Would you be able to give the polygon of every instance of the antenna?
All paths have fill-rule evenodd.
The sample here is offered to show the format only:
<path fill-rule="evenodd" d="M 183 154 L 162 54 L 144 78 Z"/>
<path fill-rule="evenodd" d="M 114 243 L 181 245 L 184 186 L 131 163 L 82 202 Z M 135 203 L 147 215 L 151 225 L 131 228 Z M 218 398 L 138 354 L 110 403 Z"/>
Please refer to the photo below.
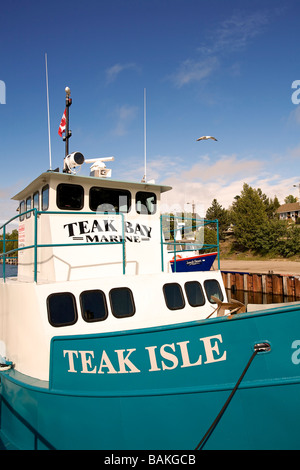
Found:
<path fill-rule="evenodd" d="M 47 53 L 45 53 L 45 58 L 46 76 L 46 80 L 47 98 L 47 104 L 48 122 L 48 132 L 49 150 L 49 158 L 50 168 L 48 169 L 52 170 L 52 165 L 51 150 L 51 146 L 50 127 L 50 120 L 49 101 L 48 80 L 48 76 L 47 57 Z"/>
<path fill-rule="evenodd" d="M 146 88 L 144 88 L 144 174 L 143 181 L 146 182 L 147 180 L 147 175 L 146 177 L 147 172 L 146 165 Z"/>

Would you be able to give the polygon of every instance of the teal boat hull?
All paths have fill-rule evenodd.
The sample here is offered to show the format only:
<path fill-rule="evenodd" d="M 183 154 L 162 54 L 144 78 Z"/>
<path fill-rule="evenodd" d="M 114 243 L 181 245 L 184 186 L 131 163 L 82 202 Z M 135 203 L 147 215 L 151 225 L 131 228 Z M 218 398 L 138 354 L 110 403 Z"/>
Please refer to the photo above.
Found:
<path fill-rule="evenodd" d="M 300 304 L 249 314 L 244 314 L 176 325 L 86 336 L 63 336 L 52 338 L 50 352 L 50 382 L 41 382 L 12 370 L 1 373 L 1 420 L 0 439 L 6 448 L 31 449 L 194 450 L 222 408 L 249 360 L 257 343 L 267 342 L 272 349 L 257 354 L 215 429 L 205 444 L 203 449 L 300 449 L 299 423 L 300 419 Z"/>

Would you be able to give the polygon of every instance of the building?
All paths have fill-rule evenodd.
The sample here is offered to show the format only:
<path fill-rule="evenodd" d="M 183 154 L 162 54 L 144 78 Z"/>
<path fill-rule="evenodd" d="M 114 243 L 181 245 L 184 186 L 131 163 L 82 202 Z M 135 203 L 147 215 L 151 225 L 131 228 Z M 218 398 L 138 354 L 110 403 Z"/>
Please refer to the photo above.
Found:
<path fill-rule="evenodd" d="M 298 217 L 300 217 L 300 205 L 299 201 L 294 203 L 289 203 L 281 205 L 277 210 L 277 212 L 279 215 L 280 220 L 290 220 L 296 222 Z"/>

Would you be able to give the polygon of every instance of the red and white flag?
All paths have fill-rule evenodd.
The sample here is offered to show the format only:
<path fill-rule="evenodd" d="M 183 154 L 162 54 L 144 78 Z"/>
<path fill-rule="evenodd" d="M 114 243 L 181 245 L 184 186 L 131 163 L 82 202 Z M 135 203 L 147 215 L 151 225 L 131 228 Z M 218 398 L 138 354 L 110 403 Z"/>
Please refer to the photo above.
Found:
<path fill-rule="evenodd" d="M 58 135 L 59 133 L 60 137 L 62 137 L 62 133 L 65 132 L 66 128 L 66 108 L 65 110 L 62 117 L 60 125 L 58 131 Z"/>

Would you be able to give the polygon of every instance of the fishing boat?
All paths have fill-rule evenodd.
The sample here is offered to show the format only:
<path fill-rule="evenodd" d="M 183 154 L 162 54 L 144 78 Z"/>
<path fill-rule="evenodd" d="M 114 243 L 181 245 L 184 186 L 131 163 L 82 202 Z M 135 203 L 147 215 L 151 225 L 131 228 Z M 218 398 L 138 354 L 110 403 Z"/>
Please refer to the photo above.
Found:
<path fill-rule="evenodd" d="M 161 195 L 171 187 L 147 182 L 126 182 L 113 179 L 102 158 L 97 162 L 89 176 L 80 176 L 72 171 L 86 161 L 80 151 L 65 155 L 63 171 L 45 171 L 12 198 L 18 202 L 18 277 L 8 278 L 4 271 L 0 286 L 0 444 L 7 449 L 98 449 L 113 450 L 278 449 L 298 449 L 300 409 L 298 398 L 300 391 L 300 304 L 263 308 L 251 313 L 241 303 L 227 300 L 220 270 L 172 272 L 168 255 L 168 241 L 164 240 L 160 210 Z M 4 246 L 9 220 L 3 227 L 3 257 L 12 255 Z"/>
<path fill-rule="evenodd" d="M 190 252 L 192 253 L 184 252 L 181 254 L 175 254 L 170 260 L 172 271 L 182 272 L 195 271 L 209 271 L 212 267 L 218 253 L 216 252 L 200 254 L 197 254 L 197 249 L 196 252 Z"/>

